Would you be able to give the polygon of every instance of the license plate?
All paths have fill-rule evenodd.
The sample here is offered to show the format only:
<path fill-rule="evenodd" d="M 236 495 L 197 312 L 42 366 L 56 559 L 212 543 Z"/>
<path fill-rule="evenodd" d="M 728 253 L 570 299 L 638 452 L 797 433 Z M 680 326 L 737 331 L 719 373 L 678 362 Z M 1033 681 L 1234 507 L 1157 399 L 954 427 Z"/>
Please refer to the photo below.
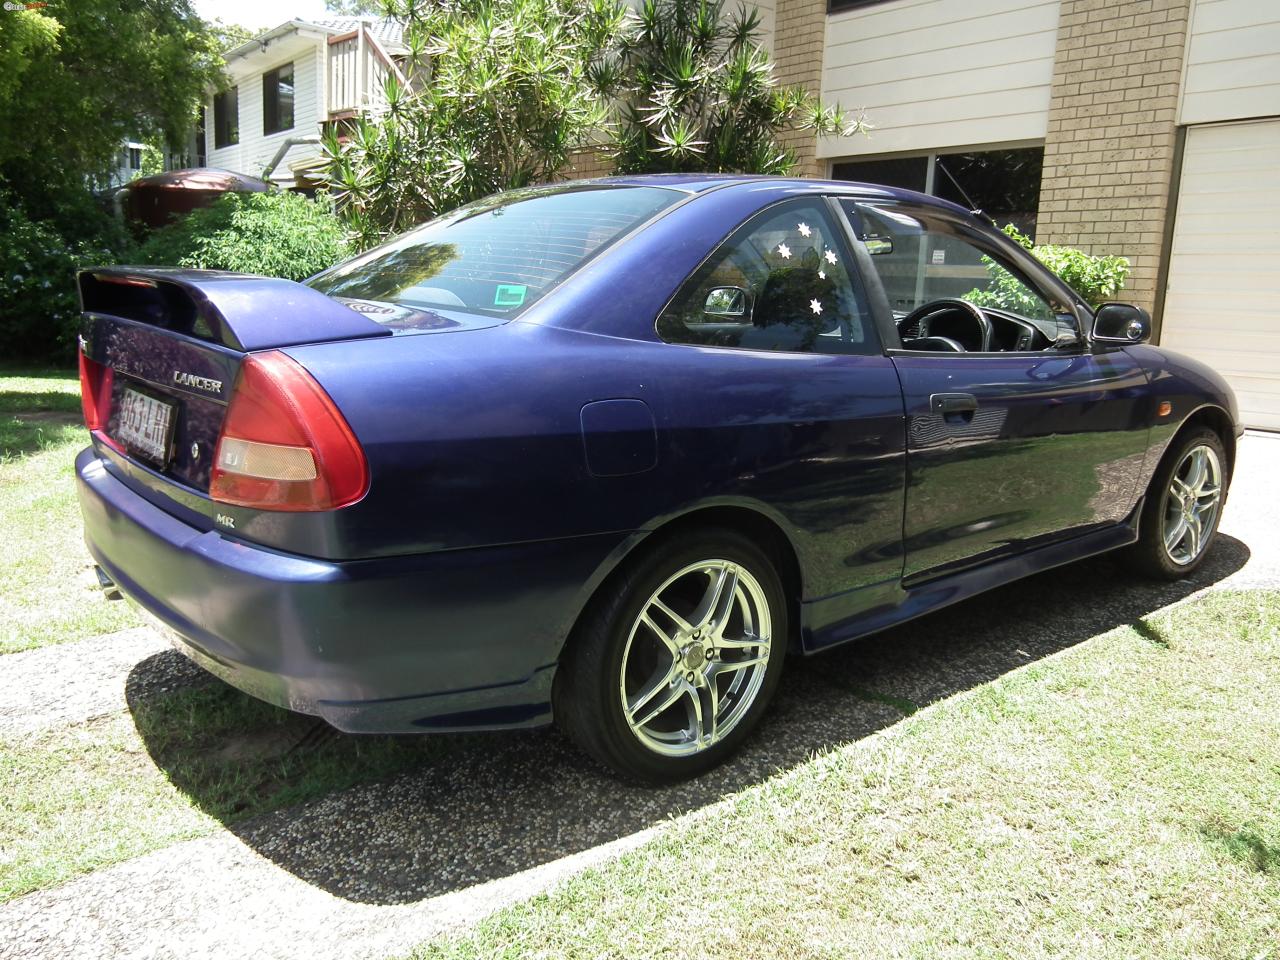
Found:
<path fill-rule="evenodd" d="M 163 466 L 168 460 L 175 418 L 175 406 L 171 404 L 127 387 L 122 397 L 115 435 L 116 439 L 125 444 L 129 450 Z"/>

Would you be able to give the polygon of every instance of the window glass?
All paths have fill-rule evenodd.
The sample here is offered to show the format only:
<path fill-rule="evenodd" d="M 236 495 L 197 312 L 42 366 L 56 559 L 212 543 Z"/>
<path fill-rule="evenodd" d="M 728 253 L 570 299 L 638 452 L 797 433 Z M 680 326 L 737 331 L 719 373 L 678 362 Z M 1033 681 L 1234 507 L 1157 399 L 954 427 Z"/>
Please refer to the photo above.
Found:
<path fill-rule="evenodd" d="M 846 254 L 845 247 L 821 199 L 790 201 L 766 210 L 737 230 L 692 276 L 658 319 L 658 333 L 669 342 L 780 351 L 865 354 L 879 351 L 864 293 Z"/>
<path fill-rule="evenodd" d="M 840 162 L 833 164 L 832 173 L 833 179 L 861 182 L 925 192 L 927 187 L 928 156 Z"/>
<path fill-rule="evenodd" d="M 955 203 L 968 210 L 980 210 L 1002 227 L 1011 223 L 1030 238 L 1035 239 L 1044 154 L 1043 146 L 902 157 L 851 160 L 834 163 L 832 170 L 833 178 L 926 192 Z"/>
<path fill-rule="evenodd" d="M 1011 223 L 1021 232 L 1034 239 L 1036 230 L 1044 151 L 1042 147 L 936 155 L 933 194 L 969 209 L 980 209 L 1001 227 Z"/>
<path fill-rule="evenodd" d="M 238 144 L 238 88 L 234 87 L 214 96 L 214 131 L 215 149 Z"/>
<path fill-rule="evenodd" d="M 615 241 L 684 196 L 674 190 L 646 187 L 612 187 L 580 189 L 542 188 L 506 192 L 459 209 L 307 281 L 311 286 L 330 296 L 398 305 L 413 310 L 451 308 L 504 317 L 521 312 L 608 244 Z"/>
<path fill-rule="evenodd" d="M 294 126 L 294 79 L 293 64 L 290 63 L 268 72 L 263 76 L 264 110 L 264 134 L 270 134 L 290 129 Z"/>
<path fill-rule="evenodd" d="M 1053 323 L 1056 313 L 1071 313 L 1067 307 L 1050 301 L 999 259 L 964 236 L 945 220 L 933 220 L 917 208 L 888 203 L 882 204 L 847 200 L 842 202 L 865 243 L 894 314 L 902 316 L 929 302 L 946 298 L 962 299 L 979 306 L 1004 309 L 1024 317 Z"/>

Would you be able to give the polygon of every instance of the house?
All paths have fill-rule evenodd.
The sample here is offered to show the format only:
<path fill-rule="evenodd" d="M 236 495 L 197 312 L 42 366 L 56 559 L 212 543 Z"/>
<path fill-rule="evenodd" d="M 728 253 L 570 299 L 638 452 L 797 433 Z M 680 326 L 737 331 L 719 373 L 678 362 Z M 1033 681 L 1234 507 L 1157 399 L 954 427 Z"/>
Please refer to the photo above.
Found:
<path fill-rule="evenodd" d="M 389 74 L 404 80 L 400 65 L 406 52 L 400 23 L 368 17 L 340 17 L 313 21 L 291 20 L 248 41 L 224 54 L 229 88 L 211 95 L 197 134 L 197 163 L 260 177 L 271 166 L 270 179 L 288 188 L 314 185 L 321 154 L 317 139 L 325 128 L 360 115 L 376 114 L 386 106 L 384 83 Z"/>
<path fill-rule="evenodd" d="M 780 82 L 802 84 L 828 101 L 865 109 L 874 129 L 866 136 L 817 138 L 803 133 L 790 136 L 803 173 L 908 186 L 982 209 L 1001 223 L 1014 222 L 1040 241 L 1129 256 L 1134 268 L 1123 296 L 1152 310 L 1158 342 L 1204 360 L 1232 380 L 1248 425 L 1280 430 L 1280 139 L 1280 4 L 1273 0 L 765 0 L 759 3 Z"/>
<path fill-rule="evenodd" d="M 113 166 L 107 175 L 105 187 L 109 190 L 123 185 L 142 174 L 144 153 L 149 149 L 146 143 L 130 139 L 122 141 Z"/>

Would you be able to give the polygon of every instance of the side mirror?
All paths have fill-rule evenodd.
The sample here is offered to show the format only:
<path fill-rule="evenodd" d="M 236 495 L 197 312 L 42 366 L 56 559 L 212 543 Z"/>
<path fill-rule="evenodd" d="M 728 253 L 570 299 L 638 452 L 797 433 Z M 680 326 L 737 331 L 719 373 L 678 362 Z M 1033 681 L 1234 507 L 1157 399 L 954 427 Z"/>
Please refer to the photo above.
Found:
<path fill-rule="evenodd" d="M 1151 336 L 1151 319 L 1146 310 L 1134 305 L 1122 303 L 1103 303 L 1095 312 L 1093 326 L 1093 339 L 1104 343 L 1137 344 L 1146 342 Z"/>
<path fill-rule="evenodd" d="M 713 287 L 707 295 L 704 307 L 704 313 L 711 316 L 738 319 L 746 317 L 749 298 L 748 292 L 744 288 L 733 286 Z"/>

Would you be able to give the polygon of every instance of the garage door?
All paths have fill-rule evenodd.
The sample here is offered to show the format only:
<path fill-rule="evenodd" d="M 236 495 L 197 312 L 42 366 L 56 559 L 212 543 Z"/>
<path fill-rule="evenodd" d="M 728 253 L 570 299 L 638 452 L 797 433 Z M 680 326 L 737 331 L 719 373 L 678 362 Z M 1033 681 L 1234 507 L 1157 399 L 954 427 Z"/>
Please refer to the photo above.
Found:
<path fill-rule="evenodd" d="M 1246 425 L 1280 431 L 1280 120 L 1261 121 L 1189 128 L 1187 133 L 1160 343 L 1204 361 L 1225 375 L 1234 387 Z"/>

